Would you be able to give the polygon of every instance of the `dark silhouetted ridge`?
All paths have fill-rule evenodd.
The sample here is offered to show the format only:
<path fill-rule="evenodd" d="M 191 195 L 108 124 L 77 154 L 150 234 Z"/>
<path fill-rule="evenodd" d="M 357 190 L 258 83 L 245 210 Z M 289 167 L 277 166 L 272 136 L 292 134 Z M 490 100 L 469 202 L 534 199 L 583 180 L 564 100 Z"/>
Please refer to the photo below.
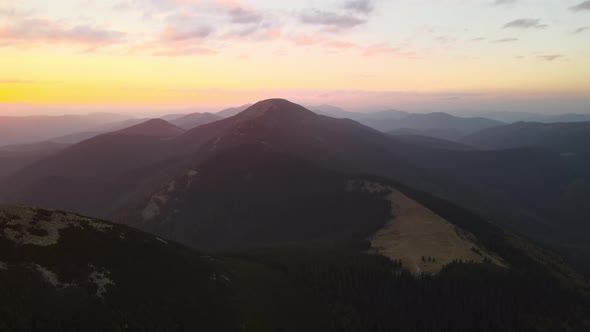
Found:
<path fill-rule="evenodd" d="M 282 116 L 292 116 L 296 117 L 316 115 L 316 114 L 300 105 L 296 104 L 284 99 L 274 98 L 276 99 L 268 99 L 256 103 L 237 115 L 239 117 L 244 119 L 255 118 L 270 114 L 279 114 Z"/>
<path fill-rule="evenodd" d="M 164 120 L 160 119 L 152 119 L 147 121 L 124 129 L 111 134 L 129 134 L 150 136 L 157 137 L 173 137 L 183 134 L 184 130 Z"/>

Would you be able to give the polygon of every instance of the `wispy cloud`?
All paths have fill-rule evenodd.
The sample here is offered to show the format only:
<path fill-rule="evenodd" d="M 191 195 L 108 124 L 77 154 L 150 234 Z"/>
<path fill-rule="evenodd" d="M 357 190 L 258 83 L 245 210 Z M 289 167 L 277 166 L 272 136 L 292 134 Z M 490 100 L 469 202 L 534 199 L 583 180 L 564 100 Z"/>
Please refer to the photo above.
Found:
<path fill-rule="evenodd" d="M 577 12 L 578 11 L 590 11 L 590 0 L 586 1 L 585 1 L 577 5 L 570 7 L 570 9 Z"/>
<path fill-rule="evenodd" d="M 517 0 L 495 0 L 493 4 L 497 6 L 499 6 L 513 4 L 517 3 Z"/>
<path fill-rule="evenodd" d="M 584 27 L 580 27 L 576 29 L 571 33 L 575 34 L 579 34 L 589 30 L 590 28 L 590 27 L 586 26 Z"/>
<path fill-rule="evenodd" d="M 551 61 L 562 60 L 566 58 L 566 56 L 562 54 L 549 54 L 547 55 L 539 55 L 538 58 L 547 61 Z"/>
<path fill-rule="evenodd" d="M 337 29 L 346 29 L 358 26 L 363 24 L 367 22 L 367 20 L 363 18 L 359 18 L 355 16 L 344 14 L 342 14 L 314 9 L 307 11 L 300 15 L 300 20 L 302 23 L 329 27 Z"/>
<path fill-rule="evenodd" d="M 451 36 L 439 36 L 435 38 L 436 41 L 442 44 L 450 44 L 455 42 L 456 40 L 456 38 Z"/>
<path fill-rule="evenodd" d="M 85 25 L 79 25 L 71 26 L 58 22 L 47 19 L 33 18 L 23 19 L 12 25 L 0 27 L 0 39 L 11 42 L 58 43 L 84 44 L 94 46 L 106 45 L 123 42 L 125 34 L 117 31 L 97 28 Z"/>
<path fill-rule="evenodd" d="M 176 42 L 206 38 L 208 36 L 212 33 L 213 29 L 207 26 L 169 26 L 163 31 L 161 36 L 163 41 L 170 42 Z"/>
<path fill-rule="evenodd" d="M 374 9 L 374 2 L 371 0 L 351 0 L 344 3 L 343 8 L 349 10 L 359 13 L 363 14 L 367 14 L 371 13 Z"/>
<path fill-rule="evenodd" d="M 493 42 L 498 43 L 502 43 L 515 42 L 519 40 L 518 38 L 508 37 L 510 38 L 504 38 L 493 40 Z"/>
<path fill-rule="evenodd" d="M 242 7 L 231 8 L 228 12 L 232 23 L 241 24 L 247 24 L 260 23 L 263 19 L 262 14 L 256 11 L 250 9 L 246 9 Z"/>
<path fill-rule="evenodd" d="M 509 28 L 514 28 L 527 29 L 531 28 L 538 29 L 542 29 L 547 27 L 547 25 L 542 23 L 539 19 L 527 19 L 523 18 L 521 19 L 513 20 L 513 21 L 506 23 L 503 27 L 504 29 Z"/>

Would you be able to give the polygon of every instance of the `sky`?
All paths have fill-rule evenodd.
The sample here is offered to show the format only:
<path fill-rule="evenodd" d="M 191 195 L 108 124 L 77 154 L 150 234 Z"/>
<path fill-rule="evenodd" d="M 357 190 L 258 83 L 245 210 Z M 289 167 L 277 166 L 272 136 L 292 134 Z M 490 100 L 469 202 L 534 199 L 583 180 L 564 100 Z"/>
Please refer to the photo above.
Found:
<path fill-rule="evenodd" d="M 357 111 L 396 109 L 411 111 L 520 111 L 545 113 L 590 112 L 590 1 L 568 0 L 260 0 L 0 0 L 0 115 L 82 113 L 92 111 L 113 111 L 138 114 L 185 110 L 213 110 L 240 105 L 271 97 L 282 97 L 307 105 L 330 104 Z"/>

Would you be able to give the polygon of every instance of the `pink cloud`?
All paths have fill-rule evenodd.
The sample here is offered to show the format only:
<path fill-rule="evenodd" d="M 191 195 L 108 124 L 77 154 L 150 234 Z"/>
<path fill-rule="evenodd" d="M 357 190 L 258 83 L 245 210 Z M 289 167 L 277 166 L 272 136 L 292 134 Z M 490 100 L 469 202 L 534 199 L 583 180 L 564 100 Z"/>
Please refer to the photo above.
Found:
<path fill-rule="evenodd" d="M 169 26 L 162 32 L 161 39 L 166 42 L 173 42 L 190 40 L 197 39 L 202 39 L 207 37 L 212 33 L 212 29 L 206 26 L 186 27 L 179 27 Z"/>

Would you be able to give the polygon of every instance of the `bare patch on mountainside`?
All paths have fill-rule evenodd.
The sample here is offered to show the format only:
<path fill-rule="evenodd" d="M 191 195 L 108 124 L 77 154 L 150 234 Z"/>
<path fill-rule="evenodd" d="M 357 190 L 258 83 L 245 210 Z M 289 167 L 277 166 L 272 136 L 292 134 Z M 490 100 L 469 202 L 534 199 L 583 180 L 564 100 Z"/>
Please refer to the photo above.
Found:
<path fill-rule="evenodd" d="M 72 286 L 70 283 L 61 283 L 60 280 L 59 276 L 53 271 L 46 267 L 40 265 L 36 263 L 31 263 L 30 265 L 31 269 L 36 271 L 40 274 L 44 281 L 50 284 L 54 287 L 59 288 L 66 288 Z"/>
<path fill-rule="evenodd" d="M 20 245 L 24 245 L 49 246 L 57 244 L 60 238 L 60 230 L 66 229 L 72 227 L 80 228 L 85 227 L 89 227 L 101 232 L 112 229 L 113 225 L 77 215 L 50 211 L 41 209 L 35 209 L 21 208 L 12 206 L 10 207 L 4 207 L 0 212 L 0 226 L 4 227 L 0 235 Z"/>
<path fill-rule="evenodd" d="M 500 258 L 496 255 L 486 250 L 479 245 L 475 236 L 455 226 L 429 209 L 392 187 L 372 182 L 362 182 L 361 189 L 376 193 L 387 193 L 387 199 L 391 202 L 392 217 L 385 225 L 370 238 L 372 251 L 385 256 L 393 260 L 401 260 L 403 267 L 415 273 L 439 273 L 443 266 L 454 261 L 472 262 L 487 262 L 504 266 Z"/>
<path fill-rule="evenodd" d="M 114 286 L 115 282 L 110 278 L 110 271 L 103 269 L 97 269 L 94 265 L 89 264 L 89 268 L 94 271 L 91 272 L 88 278 L 88 282 L 95 284 L 97 289 L 95 294 L 97 297 L 104 298 L 104 296 L 107 292 L 107 286 Z"/>

